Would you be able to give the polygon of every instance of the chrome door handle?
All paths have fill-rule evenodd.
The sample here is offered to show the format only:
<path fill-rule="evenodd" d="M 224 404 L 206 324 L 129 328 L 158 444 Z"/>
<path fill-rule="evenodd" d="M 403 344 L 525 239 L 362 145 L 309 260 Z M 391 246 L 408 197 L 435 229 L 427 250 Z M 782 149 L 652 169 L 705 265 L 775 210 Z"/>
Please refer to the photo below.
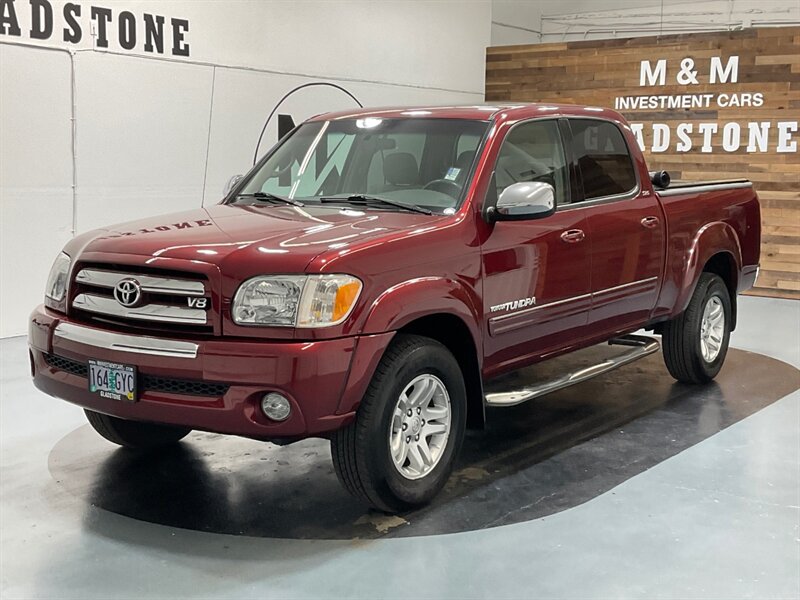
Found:
<path fill-rule="evenodd" d="M 657 227 L 659 223 L 658 217 L 653 216 L 649 216 L 641 219 L 641 224 L 643 227 L 653 229 Z"/>
<path fill-rule="evenodd" d="M 577 229 L 571 229 L 563 232 L 560 237 L 563 241 L 569 243 L 576 243 L 581 241 L 585 238 L 585 234 L 583 230 Z"/>

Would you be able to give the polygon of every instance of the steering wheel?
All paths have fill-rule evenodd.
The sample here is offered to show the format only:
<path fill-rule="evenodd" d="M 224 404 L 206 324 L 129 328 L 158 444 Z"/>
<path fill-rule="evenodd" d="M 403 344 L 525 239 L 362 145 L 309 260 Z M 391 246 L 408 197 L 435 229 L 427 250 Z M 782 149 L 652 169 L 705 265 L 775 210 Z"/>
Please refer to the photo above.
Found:
<path fill-rule="evenodd" d="M 423 189 L 428 190 L 436 191 L 447 194 L 456 199 L 460 196 L 462 189 L 462 185 L 454 181 L 447 179 L 436 179 L 425 184 Z"/>

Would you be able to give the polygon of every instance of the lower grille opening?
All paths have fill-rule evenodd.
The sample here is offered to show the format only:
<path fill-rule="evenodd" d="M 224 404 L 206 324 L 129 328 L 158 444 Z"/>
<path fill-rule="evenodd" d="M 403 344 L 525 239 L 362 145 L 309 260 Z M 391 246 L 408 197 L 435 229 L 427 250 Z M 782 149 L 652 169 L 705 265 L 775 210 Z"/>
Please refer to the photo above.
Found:
<path fill-rule="evenodd" d="M 44 354 L 45 361 L 49 366 L 58 370 L 67 372 L 84 378 L 88 378 L 88 364 L 83 363 L 52 354 Z"/>
<path fill-rule="evenodd" d="M 143 391 L 150 391 L 184 395 L 210 397 L 221 397 L 231 388 L 228 384 L 164 377 L 138 373 L 138 388 Z M 53 354 L 44 354 L 45 362 L 51 367 L 60 371 L 64 371 L 83 378 L 88 378 L 88 364 Z"/>
<path fill-rule="evenodd" d="M 224 395 L 228 391 L 229 386 L 224 384 L 200 381 L 169 378 L 149 375 L 143 375 L 139 377 L 145 390 L 187 395 L 203 396 L 210 397 L 219 397 Z"/>

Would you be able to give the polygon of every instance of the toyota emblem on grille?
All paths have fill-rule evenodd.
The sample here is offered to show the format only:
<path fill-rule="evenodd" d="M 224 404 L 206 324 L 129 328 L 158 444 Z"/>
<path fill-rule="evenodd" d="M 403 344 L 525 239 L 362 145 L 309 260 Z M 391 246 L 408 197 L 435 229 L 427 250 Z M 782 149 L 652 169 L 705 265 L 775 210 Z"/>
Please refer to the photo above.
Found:
<path fill-rule="evenodd" d="M 126 307 L 133 307 L 141 300 L 141 286 L 137 280 L 131 278 L 127 278 L 119 281 L 115 286 L 113 294 L 118 303 Z"/>

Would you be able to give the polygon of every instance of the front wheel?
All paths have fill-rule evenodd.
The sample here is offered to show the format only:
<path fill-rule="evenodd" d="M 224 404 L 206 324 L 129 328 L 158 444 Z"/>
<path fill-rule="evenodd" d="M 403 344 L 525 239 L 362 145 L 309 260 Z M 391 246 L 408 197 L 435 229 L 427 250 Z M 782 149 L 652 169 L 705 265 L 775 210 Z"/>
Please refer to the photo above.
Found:
<path fill-rule="evenodd" d="M 719 276 L 711 273 L 703 273 L 700 278 L 687 308 L 682 314 L 665 324 L 662 332 L 663 352 L 665 363 L 671 375 L 679 381 L 687 383 L 704 383 L 713 379 L 721 369 L 728 347 L 732 320 L 731 299 L 727 286 Z"/>
<path fill-rule="evenodd" d="M 84 411 L 89 422 L 97 433 L 109 441 L 118 445 L 133 449 L 147 449 L 177 442 L 190 433 L 191 429 L 182 427 L 152 423 L 127 420 L 88 410 Z"/>
<path fill-rule="evenodd" d="M 334 433 L 331 442 L 333 464 L 339 480 L 352 495 L 385 512 L 397 512 L 426 504 L 441 490 L 450 474 L 464 435 L 466 420 L 466 390 L 460 367 L 451 353 L 438 341 L 420 336 L 399 334 L 382 358 L 358 410 L 355 421 L 348 426 Z"/>

